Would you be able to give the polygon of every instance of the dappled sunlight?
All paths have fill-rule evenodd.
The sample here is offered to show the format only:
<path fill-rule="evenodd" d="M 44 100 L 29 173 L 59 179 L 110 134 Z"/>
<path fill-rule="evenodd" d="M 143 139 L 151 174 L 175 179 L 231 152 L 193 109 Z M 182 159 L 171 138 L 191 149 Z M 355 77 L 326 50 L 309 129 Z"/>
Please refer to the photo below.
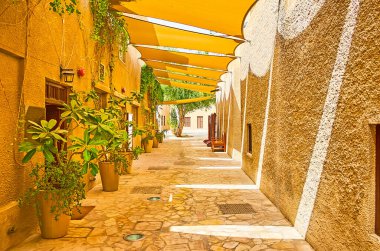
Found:
<path fill-rule="evenodd" d="M 288 240 L 301 240 L 303 239 L 294 227 L 286 226 L 264 226 L 230 225 L 200 225 L 196 226 L 174 226 L 170 227 L 170 231 L 174 232 L 212 236 L 238 237 L 243 238 L 275 239 Z"/>
<path fill-rule="evenodd" d="M 180 188 L 199 189 L 208 189 L 227 190 L 256 190 L 258 189 L 256 185 L 251 185 L 233 184 L 184 184 L 180 185 L 175 185 L 176 188 Z"/>
<path fill-rule="evenodd" d="M 205 170 L 239 170 L 242 168 L 239 166 L 203 166 L 196 169 Z"/>

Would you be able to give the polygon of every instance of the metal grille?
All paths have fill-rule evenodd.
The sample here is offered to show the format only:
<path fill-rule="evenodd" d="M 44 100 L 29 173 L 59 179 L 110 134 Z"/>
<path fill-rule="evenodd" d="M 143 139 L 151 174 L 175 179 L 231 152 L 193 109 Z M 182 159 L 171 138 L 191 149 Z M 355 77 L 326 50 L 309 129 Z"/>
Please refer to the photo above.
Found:
<path fill-rule="evenodd" d="M 222 214 L 250 214 L 255 213 L 255 212 L 250 204 L 246 203 L 242 204 L 218 204 L 218 206 Z"/>
<path fill-rule="evenodd" d="M 161 194 L 162 190 L 162 187 L 158 186 L 137 186 L 133 188 L 131 192 L 133 194 Z"/>
<path fill-rule="evenodd" d="M 156 171 L 163 170 L 168 170 L 168 167 L 157 166 L 153 167 L 155 166 L 151 167 L 149 167 L 148 170 L 158 170 Z"/>

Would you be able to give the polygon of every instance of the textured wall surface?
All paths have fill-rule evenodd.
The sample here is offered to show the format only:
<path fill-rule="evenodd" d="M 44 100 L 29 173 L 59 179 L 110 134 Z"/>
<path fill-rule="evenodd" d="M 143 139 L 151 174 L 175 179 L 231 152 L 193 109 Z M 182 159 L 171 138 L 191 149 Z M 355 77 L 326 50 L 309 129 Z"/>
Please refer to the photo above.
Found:
<path fill-rule="evenodd" d="M 275 49 L 269 115 L 261 183 L 261 189 L 269 198 L 299 230 L 306 231 L 306 238 L 316 250 L 379 250 L 379 238 L 374 236 L 375 195 L 374 130 L 370 123 L 380 123 L 380 78 L 380 34 L 378 30 L 379 24 L 380 8 L 378 1 L 334 0 L 308 1 L 290 0 L 280 2 L 280 17 Z M 248 95 L 245 118 L 244 113 L 245 81 L 241 82 L 242 127 L 251 122 L 253 127 L 253 152 L 252 157 L 246 155 L 247 130 L 245 129 L 243 157 L 243 168 L 255 182 L 257 177 L 258 155 L 256 149 L 260 149 L 269 74 L 263 79 L 251 72 L 248 78 Z"/>
<path fill-rule="evenodd" d="M 317 132 L 329 81 L 335 60 L 337 49 L 347 7 L 347 3 L 338 3 L 331 1 L 325 5 L 312 22 L 310 27 L 299 36 L 291 40 L 286 40 L 278 36 L 275 50 L 273 80 L 271 95 L 271 105 L 269 115 L 267 140 L 265 152 L 262 182 L 262 190 L 282 211 L 293 224 L 296 216 L 308 166 Z"/>
<path fill-rule="evenodd" d="M 45 84 L 46 80 L 60 83 L 60 67 L 77 69 L 82 66 L 85 70 L 85 76 L 80 78 L 76 75 L 73 84 L 73 89 L 77 91 L 91 90 L 91 79 L 98 80 L 98 75 L 97 71 L 99 62 L 94 55 L 101 53 L 104 58 L 108 58 L 108 52 L 96 50 L 94 41 L 90 37 L 92 30 L 92 18 L 87 0 L 81 0 L 78 5 L 82 13 L 80 17 L 81 27 L 76 15 L 64 15 L 63 19 L 58 15 L 49 10 L 48 0 L 30 0 L 26 6 L 26 1 L 2 0 L 0 4 L 0 79 L 1 87 L 0 112 L 2 116 L 0 123 L 0 141 L 2 145 L 0 152 L 1 171 L 3 178 L 0 184 L 0 251 L 21 242 L 37 225 L 35 212 L 29 208 L 19 208 L 16 201 L 30 184 L 30 180 L 28 176 L 30 165 L 22 166 L 18 165 L 15 160 L 21 161 L 17 149 L 17 142 L 14 141 L 18 119 L 18 111 L 23 109 L 27 112 L 32 106 L 44 109 L 45 105 Z M 126 87 L 128 96 L 131 91 L 139 89 L 140 75 L 140 65 L 137 59 L 139 53 L 131 48 L 126 57 L 126 61 L 122 62 L 116 58 L 113 80 L 115 91 L 121 93 L 121 88 Z M 109 59 L 100 60 L 106 67 L 106 80 L 97 84 L 107 90 L 110 83 Z M 7 229 L 14 226 L 16 230 L 14 234 L 7 235 Z M 23 94 L 25 106 L 24 108 L 20 99 Z M 38 158 L 32 160 L 37 162 Z"/>
<path fill-rule="evenodd" d="M 246 102 L 246 113 L 245 124 L 242 126 L 245 126 L 245 132 L 243 148 L 242 153 L 242 167 L 243 169 L 253 181 L 256 181 L 257 176 L 257 172 L 260 150 L 261 141 L 262 137 L 262 132 L 264 123 L 265 111 L 267 95 L 269 78 L 269 72 L 266 76 L 261 78 L 255 76 L 251 74 L 248 77 L 248 96 Z M 247 125 L 251 123 L 252 129 L 252 154 L 248 153 L 248 132 Z M 245 94 L 242 100 L 245 104 Z M 253 94 L 255 98 L 251 98 Z M 241 84 L 245 86 L 245 83 Z"/>
<path fill-rule="evenodd" d="M 373 128 L 369 124 L 370 120 L 379 122 L 378 117 L 380 113 L 380 34 L 378 28 L 380 24 L 380 6 L 377 0 L 361 2 L 349 57 L 342 84 L 335 122 L 325 164 L 321 182 L 307 238 L 318 250 L 329 250 L 329 246 L 336 250 L 380 250 L 380 244 L 379 239 L 374 237 L 374 228 L 375 174 L 374 151 L 375 145 Z M 323 229 L 331 229 L 331 231 L 323 231 Z"/>

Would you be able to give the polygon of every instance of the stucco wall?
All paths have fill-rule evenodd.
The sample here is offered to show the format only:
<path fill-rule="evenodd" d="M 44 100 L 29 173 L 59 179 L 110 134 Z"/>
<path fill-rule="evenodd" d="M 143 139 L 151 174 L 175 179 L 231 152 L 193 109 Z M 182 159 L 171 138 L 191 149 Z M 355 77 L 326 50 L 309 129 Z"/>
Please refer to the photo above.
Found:
<path fill-rule="evenodd" d="M 190 127 L 184 127 L 184 129 L 199 130 L 207 131 L 208 129 L 208 116 L 215 112 L 215 107 L 213 104 L 211 107 L 207 108 L 199 109 L 187 114 L 185 117 L 190 117 L 191 123 L 190 122 Z M 197 118 L 198 116 L 202 116 L 203 118 L 203 128 L 197 128 Z"/>
<path fill-rule="evenodd" d="M 76 75 L 71 87 L 77 91 L 91 90 L 91 80 L 95 80 L 97 86 L 109 93 L 115 91 L 120 93 L 123 86 L 128 96 L 132 90 L 139 90 L 140 80 L 140 64 L 138 60 L 139 54 L 133 47 L 127 52 L 125 64 L 116 57 L 112 81 L 114 90 L 110 90 L 109 51 L 95 48 L 95 43 L 90 37 L 92 30 L 92 20 L 88 0 L 80 0 L 78 6 L 82 13 L 80 16 L 72 15 L 64 15 L 63 18 L 49 10 L 49 0 L 30 0 L 26 6 L 26 1 L 19 1 L 5 0 L 0 2 L 0 77 L 2 97 L 0 111 L 3 117 L 0 123 L 0 137 L 1 147 L 0 153 L 1 171 L 4 175 L 0 187 L 0 217 L 1 221 L 0 242 L 0 250 L 3 250 L 23 240 L 37 225 L 34 211 L 26 207 L 19 209 L 16 202 L 30 183 L 28 176 L 30 165 L 24 167 L 17 164 L 14 158 L 14 152 L 16 152 L 16 159 L 21 160 L 17 153 L 16 131 L 19 111 L 28 113 L 32 107 L 40 108 L 42 112 L 45 107 L 45 83 L 47 79 L 60 84 L 60 66 L 76 70 L 80 67 L 85 68 L 85 76 L 80 78 Z M 103 63 L 106 67 L 106 76 L 105 81 L 98 81 L 98 63 Z M 7 235 L 8 228 L 14 226 L 16 230 L 14 234 Z M 20 100 L 22 96 L 25 107 Z M 114 52 L 117 56 L 117 47 Z M 39 158 L 34 158 L 35 163 Z M 99 62 L 98 58 L 103 58 Z"/>
<path fill-rule="evenodd" d="M 250 74 L 248 77 L 248 96 L 246 101 L 244 96 L 243 101 L 246 105 L 246 109 L 245 114 L 246 114 L 244 128 L 245 126 L 245 133 L 243 141 L 242 160 L 242 168 L 253 181 L 256 181 L 257 176 L 257 172 L 260 150 L 261 141 L 262 137 L 262 132 L 264 121 L 266 103 L 267 93 L 267 89 L 269 78 L 269 73 L 267 76 L 260 78 Z M 252 154 L 248 153 L 248 130 L 246 125 L 251 124 L 252 130 Z M 249 96 L 253 94 L 255 97 L 254 99 Z M 245 81 L 243 81 L 243 85 L 245 85 Z M 245 88 L 244 93 L 245 95 Z"/>
<path fill-rule="evenodd" d="M 335 0 L 303 1 L 294 0 L 279 2 L 282 6 L 274 50 L 272 80 L 269 67 L 265 76 L 261 78 L 250 71 L 248 78 L 247 100 L 245 100 L 245 80 L 241 84 L 242 127 L 251 122 L 253 130 L 253 151 L 252 158 L 247 157 L 243 148 L 243 168 L 266 195 L 282 212 L 306 238 L 316 250 L 380 250 L 380 239 L 374 235 L 375 195 L 374 131 L 368 122 L 379 123 L 380 105 L 379 69 L 380 65 L 380 33 L 376 27 L 379 27 L 380 6 L 377 1 Z M 258 170 L 260 153 L 263 157 L 262 171 Z M 269 103 L 267 102 L 269 81 L 271 85 Z M 266 104 L 269 108 L 268 119 L 265 121 Z M 265 122 L 267 122 L 266 136 L 262 137 Z M 246 147 L 247 130 L 244 130 L 244 147 Z M 246 114 L 244 118 L 244 102 L 247 101 Z M 251 61 L 243 58 L 242 63 Z"/>
<path fill-rule="evenodd" d="M 327 250 L 333 245 L 333 250 L 380 250 L 380 239 L 374 235 L 375 211 L 374 205 L 375 193 L 374 132 L 369 124 L 370 120 L 379 122 L 380 108 L 380 33 L 378 29 L 380 22 L 380 6 L 378 1 L 361 1 L 355 31 L 353 35 L 349 58 L 343 80 L 334 125 L 318 194 L 307 239 L 312 243 L 316 249 Z M 329 231 L 321 231 L 324 229 L 332 229 Z M 341 237 L 336 241 L 335 236 Z M 326 241 L 317 241 L 322 239 Z"/>

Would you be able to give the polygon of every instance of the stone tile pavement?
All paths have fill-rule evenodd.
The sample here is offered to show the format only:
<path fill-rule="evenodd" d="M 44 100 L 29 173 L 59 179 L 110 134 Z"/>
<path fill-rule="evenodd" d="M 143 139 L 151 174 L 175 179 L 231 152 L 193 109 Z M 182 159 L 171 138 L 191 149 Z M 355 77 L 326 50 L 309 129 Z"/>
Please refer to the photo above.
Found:
<path fill-rule="evenodd" d="M 191 250 L 252 250 L 313 250 L 306 241 L 302 240 L 299 235 L 274 205 L 258 190 L 250 179 L 240 169 L 240 163 L 232 160 L 224 153 L 212 153 L 202 141 L 204 137 L 196 135 L 179 139 L 171 136 L 150 154 L 143 154 L 138 161 L 134 161 L 135 173 L 121 177 L 119 191 L 107 193 L 102 191 L 101 183 L 88 193 L 88 197 L 82 204 L 96 206 L 84 219 L 71 221 L 68 235 L 61 239 L 49 240 L 41 239 L 37 232 L 13 250 L 104 250 L 144 250 L 148 251 L 161 250 L 176 250 L 180 251 Z M 220 208 L 222 204 L 248 204 L 253 212 L 249 213 L 239 212 L 224 215 Z M 142 240 L 133 242 L 125 241 L 122 237 L 134 233 L 139 233 L 145 236 Z M 146 199 L 153 196 L 161 196 L 161 201 L 151 201 Z M 136 193 L 131 193 L 135 187 L 140 187 Z M 156 194 L 144 194 L 144 192 Z M 231 209 L 237 210 L 236 206 Z"/>

